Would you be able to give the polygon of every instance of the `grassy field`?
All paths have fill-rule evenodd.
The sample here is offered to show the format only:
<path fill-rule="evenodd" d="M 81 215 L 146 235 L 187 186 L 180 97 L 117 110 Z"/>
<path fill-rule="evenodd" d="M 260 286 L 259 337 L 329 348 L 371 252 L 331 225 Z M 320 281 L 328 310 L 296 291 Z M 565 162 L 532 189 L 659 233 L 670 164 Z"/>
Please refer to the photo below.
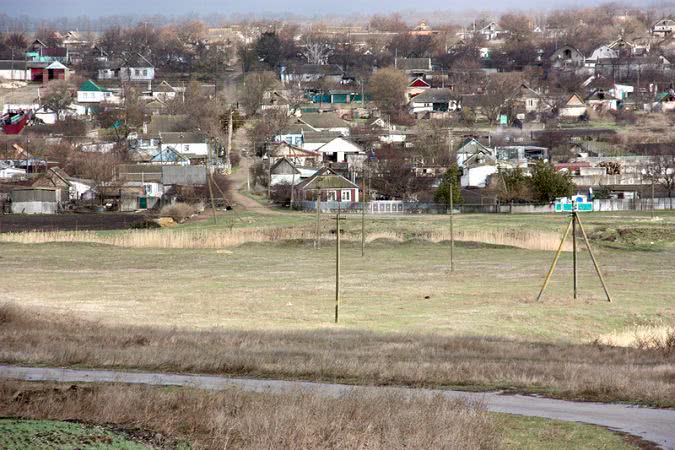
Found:
<path fill-rule="evenodd" d="M 553 215 L 458 215 L 454 226 L 462 240 L 455 245 L 455 272 L 449 272 L 448 216 L 371 217 L 367 224 L 368 242 L 365 258 L 360 254 L 360 216 L 350 216 L 341 224 L 345 237 L 342 250 L 340 323 L 333 323 L 335 303 L 334 224 L 324 215 L 321 249 L 313 246 L 314 215 L 300 213 L 261 215 L 246 213 L 192 222 L 169 229 L 80 233 L 0 235 L 0 261 L 4 283 L 0 303 L 19 305 L 21 309 L 0 308 L 0 362 L 181 371 L 279 378 L 532 392 L 559 398 L 629 402 L 668 407 L 675 406 L 674 360 L 675 288 L 675 214 L 661 214 L 653 221 L 648 213 L 596 214 L 582 216 L 615 302 L 607 304 L 586 250 L 580 252 L 580 299 L 572 300 L 571 253 L 565 252 L 542 302 L 535 301 L 566 218 Z M 502 435 L 505 448 L 579 448 L 597 429 L 524 420 L 506 427 L 511 435 Z M 593 448 L 622 448 L 620 438 L 608 433 Z M 569 447 L 539 444 L 549 438 L 574 443 Z"/>
<path fill-rule="evenodd" d="M 675 320 L 675 305 L 672 301 L 675 280 L 672 276 L 673 250 L 637 251 L 599 247 L 597 254 L 615 302 L 607 304 L 587 253 L 580 253 L 580 295 L 577 301 L 571 299 L 571 254 L 564 254 L 551 284 L 541 302 L 534 302 L 552 257 L 552 252 L 458 243 L 455 251 L 456 272 L 449 274 L 449 247 L 446 243 L 377 241 L 370 244 L 363 259 L 357 242 L 343 244 L 340 325 L 333 325 L 335 264 L 333 246 L 327 242 L 317 251 L 308 240 L 244 245 L 227 249 L 155 249 L 121 248 L 94 244 L 60 243 L 29 245 L 0 243 L 3 276 L 14 281 L 3 286 L 0 301 L 62 313 L 66 312 L 112 325 L 119 324 L 156 325 L 161 327 L 252 329 L 299 329 L 332 328 L 414 333 L 436 333 L 454 335 L 485 335 L 546 340 L 564 339 L 584 343 L 602 335 L 623 332 L 639 325 L 670 325 Z"/>
<path fill-rule="evenodd" d="M 148 448 L 293 448 L 446 449 L 509 450 L 538 449 L 589 449 L 626 450 L 638 448 L 620 436 L 600 427 L 542 419 L 487 413 L 482 405 L 438 398 L 410 400 L 391 393 L 343 397 L 329 401 L 322 397 L 305 394 L 252 394 L 233 389 L 214 393 L 185 389 L 114 385 L 103 386 L 44 384 L 10 382 L 0 385 L 0 414 L 41 420 L 0 419 L 0 447 L 8 449 L 85 449 L 114 448 L 133 450 Z M 102 427 L 60 422 L 64 418 L 111 425 L 121 429 L 130 429 L 132 436 L 143 435 L 151 446 L 140 445 Z M 159 443 L 155 433 L 161 433 Z"/>
<path fill-rule="evenodd" d="M 40 420 L 0 419 L 0 448 L 7 450 L 101 450 L 113 448 L 121 450 L 151 450 L 149 446 L 136 442 L 121 434 L 99 426 L 87 426 L 76 423 Z"/>

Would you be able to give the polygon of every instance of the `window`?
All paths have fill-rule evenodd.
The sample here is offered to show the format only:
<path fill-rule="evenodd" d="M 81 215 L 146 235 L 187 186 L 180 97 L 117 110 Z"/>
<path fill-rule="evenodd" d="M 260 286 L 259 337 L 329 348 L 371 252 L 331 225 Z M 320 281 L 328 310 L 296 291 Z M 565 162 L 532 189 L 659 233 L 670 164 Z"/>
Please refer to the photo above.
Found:
<path fill-rule="evenodd" d="M 141 75 L 140 74 L 140 70 L 138 69 L 134 69 L 134 74 L 137 76 Z"/>
<path fill-rule="evenodd" d="M 189 146 L 188 144 L 185 144 L 184 147 L 185 152 L 189 152 L 190 147 Z"/>
<path fill-rule="evenodd" d="M 341 201 L 346 202 L 351 202 L 351 190 L 342 190 L 341 197 Z"/>
<path fill-rule="evenodd" d="M 148 71 L 147 69 L 143 69 L 143 75 L 144 77 L 148 75 Z"/>
<path fill-rule="evenodd" d="M 336 201 L 336 191 L 327 191 L 327 201 Z"/>

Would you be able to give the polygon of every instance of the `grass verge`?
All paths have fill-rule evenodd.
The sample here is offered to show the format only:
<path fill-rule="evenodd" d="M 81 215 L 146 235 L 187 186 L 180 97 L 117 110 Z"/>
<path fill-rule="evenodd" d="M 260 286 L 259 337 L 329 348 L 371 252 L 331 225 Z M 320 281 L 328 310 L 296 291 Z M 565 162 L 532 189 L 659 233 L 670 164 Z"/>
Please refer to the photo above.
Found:
<path fill-rule="evenodd" d="M 87 441 L 113 439 L 126 429 L 124 436 L 141 437 L 151 448 L 176 449 L 244 448 L 249 449 L 289 448 L 448 449 L 504 450 L 543 449 L 587 449 L 626 450 L 650 447 L 643 442 L 630 439 L 597 426 L 543 419 L 488 413 L 480 403 L 444 399 L 439 397 L 412 400 L 397 394 L 385 393 L 329 398 L 304 393 L 274 394 L 247 393 L 234 389 L 214 393 L 200 390 L 141 386 L 9 382 L 0 385 L 0 414 L 34 420 L 0 420 L 0 431 L 6 423 L 0 442 L 11 450 L 29 446 L 12 447 L 12 443 L 37 435 L 36 430 L 50 430 L 40 434 L 39 449 L 70 449 L 63 444 L 64 429 L 73 441 L 84 442 L 81 437 L 88 436 Z M 72 448 L 117 448 L 136 450 L 148 447 L 131 443 L 127 446 L 113 445 L 120 441 L 110 441 L 109 447 L 81 446 Z M 89 422 L 86 427 L 79 424 L 47 421 L 64 419 Z"/>
<path fill-rule="evenodd" d="M 195 332 L 145 327 L 109 327 L 70 316 L 44 318 L 33 311 L 6 306 L 0 309 L 0 361 L 13 364 L 129 369 L 204 373 L 263 378 L 278 378 L 363 384 L 445 387 L 473 390 L 496 390 L 537 393 L 556 398 L 613 402 L 629 402 L 661 407 L 675 407 L 675 350 L 660 347 L 630 348 L 591 344 L 540 343 L 519 340 L 479 337 L 451 337 L 427 334 L 377 333 L 345 330 L 285 331 L 207 331 Z"/>

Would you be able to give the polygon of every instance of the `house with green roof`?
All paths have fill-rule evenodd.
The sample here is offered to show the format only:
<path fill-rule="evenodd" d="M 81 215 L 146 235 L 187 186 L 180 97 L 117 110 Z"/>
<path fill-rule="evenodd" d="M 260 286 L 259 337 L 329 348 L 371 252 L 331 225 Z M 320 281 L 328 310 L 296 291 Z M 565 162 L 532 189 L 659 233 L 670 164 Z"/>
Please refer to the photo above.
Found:
<path fill-rule="evenodd" d="M 319 195 L 322 202 L 328 202 L 336 206 L 339 201 L 341 208 L 348 208 L 354 203 L 359 203 L 359 186 L 346 178 L 338 174 L 329 168 L 325 167 L 316 172 L 313 176 L 306 179 L 295 186 L 296 194 L 296 198 L 303 202 L 307 202 L 307 206 L 311 207 L 310 202 L 315 202 Z"/>
<path fill-rule="evenodd" d="M 77 92 L 77 99 L 78 103 L 100 103 L 104 102 L 113 103 L 119 103 L 120 99 L 111 91 L 100 86 L 91 80 L 87 80 L 80 85 Z"/>

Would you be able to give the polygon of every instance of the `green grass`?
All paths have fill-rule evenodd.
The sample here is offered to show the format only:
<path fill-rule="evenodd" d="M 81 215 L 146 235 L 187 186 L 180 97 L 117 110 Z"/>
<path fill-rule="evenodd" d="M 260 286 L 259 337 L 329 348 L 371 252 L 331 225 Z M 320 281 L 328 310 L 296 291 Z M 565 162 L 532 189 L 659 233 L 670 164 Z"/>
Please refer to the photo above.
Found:
<path fill-rule="evenodd" d="M 388 332 L 428 332 L 457 335 L 490 335 L 548 340 L 562 338 L 584 342 L 600 334 L 624 329 L 638 323 L 672 323 L 675 318 L 675 305 L 670 297 L 675 287 L 672 271 L 673 251 L 650 252 L 598 249 L 597 254 L 615 301 L 607 304 L 586 252 L 580 254 L 579 300 L 571 300 L 571 255 L 565 253 L 541 303 L 535 299 L 553 253 L 457 243 L 455 274 L 448 274 L 449 252 L 448 244 L 376 242 L 368 246 L 366 256 L 361 258 L 359 244 L 347 243 L 343 246 L 340 327 Z M 0 244 L 3 276 L 16 282 L 5 284 L 0 299 L 26 306 L 80 315 L 111 324 L 131 324 L 194 328 L 225 327 L 239 329 L 310 329 L 333 326 L 335 257 L 334 244 L 327 242 L 317 251 L 310 242 L 276 244 L 251 244 L 225 250 L 163 250 L 129 249 L 87 244 L 46 244 L 38 245 Z"/>
<path fill-rule="evenodd" d="M 144 450 L 152 448 L 129 439 L 125 435 L 111 431 L 101 426 L 91 426 L 67 422 L 37 420 L 0 419 L 0 448 L 8 450 L 99 450 L 107 449 L 134 450 Z"/>
<path fill-rule="evenodd" d="M 601 449 L 612 450 L 639 448 L 626 442 L 621 435 L 612 432 L 604 428 L 591 425 L 532 417 L 526 417 L 500 414 L 498 419 L 505 430 L 504 446 L 508 449 L 521 450 L 593 450 Z"/>

